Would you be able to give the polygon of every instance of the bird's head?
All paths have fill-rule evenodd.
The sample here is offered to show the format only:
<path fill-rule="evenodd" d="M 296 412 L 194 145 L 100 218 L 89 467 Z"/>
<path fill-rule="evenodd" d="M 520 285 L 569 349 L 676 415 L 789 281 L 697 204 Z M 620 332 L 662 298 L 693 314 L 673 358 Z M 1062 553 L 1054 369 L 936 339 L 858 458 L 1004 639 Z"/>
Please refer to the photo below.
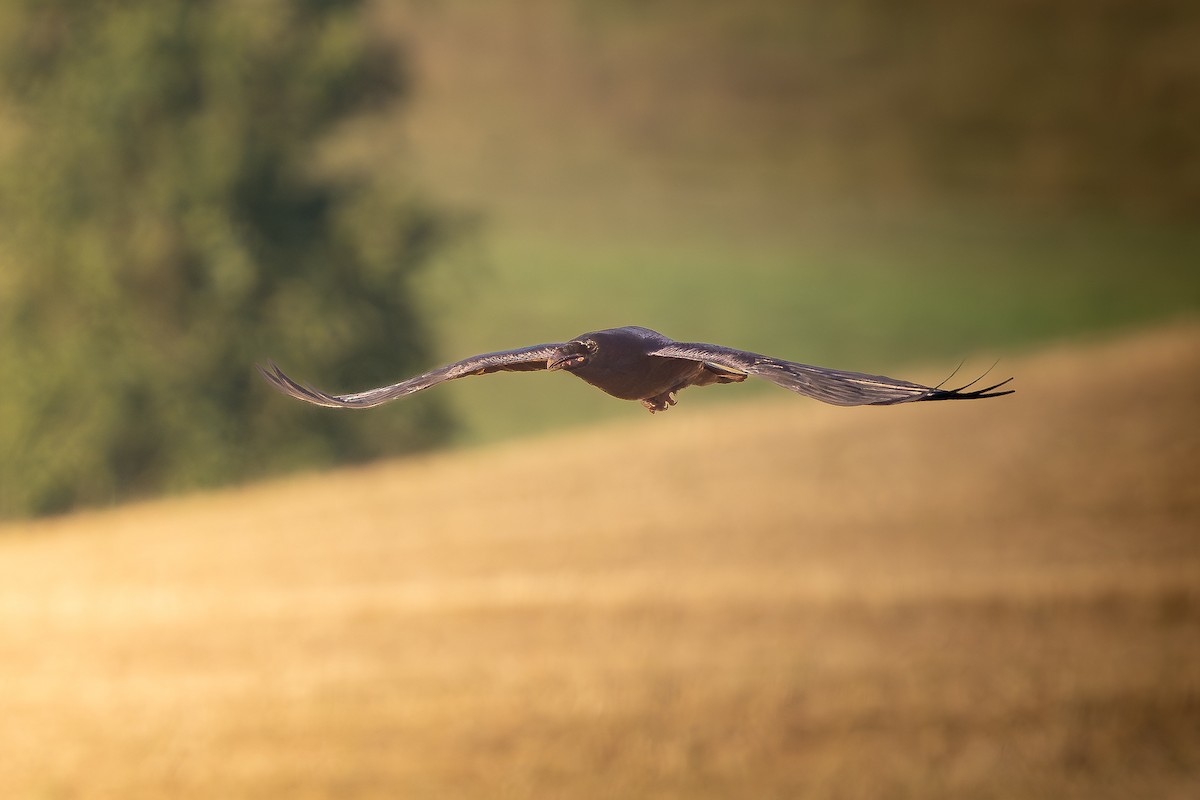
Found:
<path fill-rule="evenodd" d="M 552 371 L 564 369 L 572 371 L 586 365 L 598 350 L 598 346 L 594 338 L 581 338 L 565 343 L 554 352 L 547 361 L 547 370 Z"/>

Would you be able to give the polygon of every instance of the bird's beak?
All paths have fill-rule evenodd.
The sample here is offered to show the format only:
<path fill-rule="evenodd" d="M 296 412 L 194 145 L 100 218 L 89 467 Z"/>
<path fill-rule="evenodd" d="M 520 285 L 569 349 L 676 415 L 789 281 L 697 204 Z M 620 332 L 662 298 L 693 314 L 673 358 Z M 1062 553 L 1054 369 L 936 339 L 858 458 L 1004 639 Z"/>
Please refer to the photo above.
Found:
<path fill-rule="evenodd" d="M 547 360 L 547 371 L 555 371 L 572 367 L 583 363 L 585 359 L 583 355 L 570 353 L 556 353 Z"/>

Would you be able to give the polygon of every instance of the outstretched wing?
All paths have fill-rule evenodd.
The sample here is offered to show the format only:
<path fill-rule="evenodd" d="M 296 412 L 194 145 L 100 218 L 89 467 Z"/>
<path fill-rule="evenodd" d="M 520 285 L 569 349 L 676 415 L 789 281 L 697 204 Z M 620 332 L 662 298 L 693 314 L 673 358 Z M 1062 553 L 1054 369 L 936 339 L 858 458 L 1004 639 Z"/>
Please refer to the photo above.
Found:
<path fill-rule="evenodd" d="M 370 408 L 426 389 L 443 382 L 473 375 L 480 375 L 500 371 L 531 371 L 545 369 L 549 358 L 562 344 L 542 344 L 529 347 L 474 356 L 391 385 L 345 395 L 331 395 L 299 383 L 288 376 L 273 362 L 268 361 L 267 366 L 256 365 L 260 373 L 281 392 L 314 405 L 339 408 Z"/>
<path fill-rule="evenodd" d="M 1011 378 L 988 387 L 967 391 L 977 380 L 956 389 L 944 389 L 939 386 L 931 387 L 883 376 L 858 373 L 796 363 L 754 353 L 709 344 L 675 342 L 651 351 L 650 355 L 683 359 L 705 363 L 716 371 L 729 370 L 764 378 L 787 389 L 831 404 L 843 406 L 868 405 L 886 405 L 918 401 L 985 398 L 1010 394 L 1013 390 L 995 391 L 1009 382 Z"/>

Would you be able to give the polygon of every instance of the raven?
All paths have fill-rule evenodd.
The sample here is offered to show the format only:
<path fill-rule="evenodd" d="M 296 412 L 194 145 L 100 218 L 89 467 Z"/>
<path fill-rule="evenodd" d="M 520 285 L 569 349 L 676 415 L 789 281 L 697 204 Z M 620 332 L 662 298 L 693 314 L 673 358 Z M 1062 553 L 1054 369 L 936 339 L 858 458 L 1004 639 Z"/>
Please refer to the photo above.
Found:
<path fill-rule="evenodd" d="M 967 391 L 977 380 L 956 389 L 931 387 L 892 378 L 807 365 L 711 344 L 677 342 L 653 330 L 632 325 L 586 333 L 562 343 L 550 343 L 474 356 L 391 385 L 346 395 L 332 395 L 295 382 L 272 362 L 257 368 L 274 387 L 293 397 L 318 406 L 349 408 L 370 408 L 458 378 L 501 371 L 565 370 L 614 397 L 638 401 L 652 413 L 665 410 L 676 403 L 675 394 L 686 387 L 743 381 L 751 375 L 763 378 L 787 389 L 837 406 L 890 405 L 906 402 L 989 398 L 1009 394 L 1014 390 L 996 391 L 1013 378 L 983 388 Z"/>

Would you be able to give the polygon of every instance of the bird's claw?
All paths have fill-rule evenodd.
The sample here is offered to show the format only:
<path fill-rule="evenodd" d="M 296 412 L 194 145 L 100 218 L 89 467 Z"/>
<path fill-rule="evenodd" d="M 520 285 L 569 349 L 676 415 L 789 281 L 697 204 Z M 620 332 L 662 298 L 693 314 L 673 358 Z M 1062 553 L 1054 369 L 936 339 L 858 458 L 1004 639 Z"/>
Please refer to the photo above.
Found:
<path fill-rule="evenodd" d="M 671 391 L 649 398 L 642 399 L 640 402 L 653 414 L 659 411 L 664 411 L 677 403 L 674 391 Z"/>

